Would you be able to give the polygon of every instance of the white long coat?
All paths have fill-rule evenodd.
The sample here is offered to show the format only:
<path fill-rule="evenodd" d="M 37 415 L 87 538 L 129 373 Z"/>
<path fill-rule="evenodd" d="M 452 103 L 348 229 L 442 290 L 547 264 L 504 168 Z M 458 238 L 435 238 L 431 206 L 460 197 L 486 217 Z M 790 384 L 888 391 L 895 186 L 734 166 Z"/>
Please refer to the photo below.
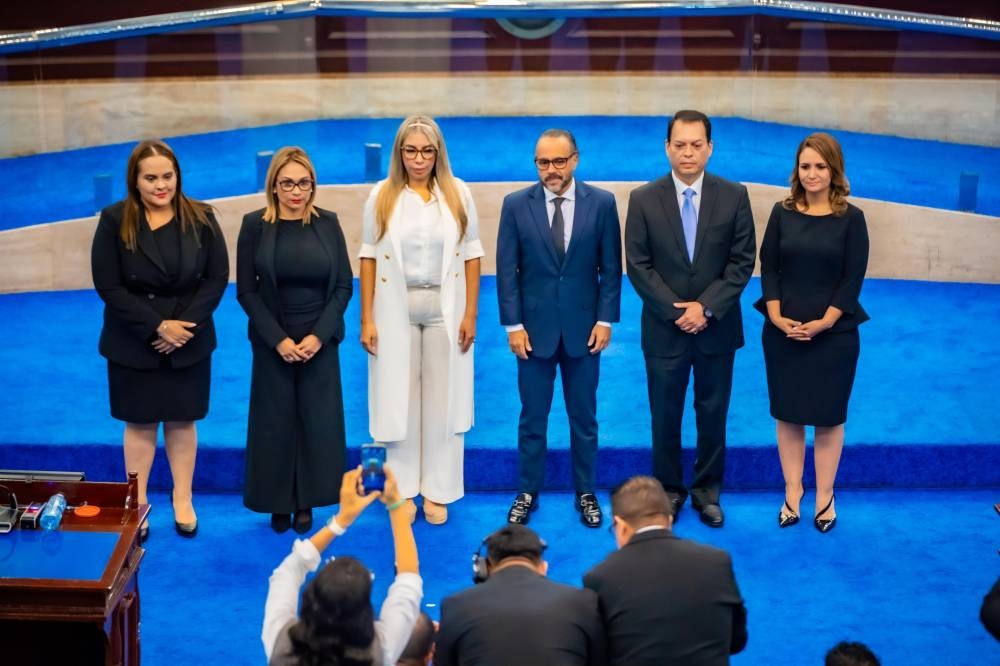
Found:
<path fill-rule="evenodd" d="M 409 408 L 410 334 L 407 293 L 399 229 L 402 222 L 398 205 L 391 215 L 386 233 L 377 243 L 374 205 L 383 180 L 372 189 L 365 206 L 360 258 L 374 259 L 376 263 L 373 315 L 377 333 L 377 356 L 369 356 L 368 391 L 370 434 L 375 441 L 392 442 L 406 440 Z M 465 237 L 459 242 L 459 227 L 452 213 L 435 188 L 435 193 L 443 220 L 444 243 L 440 290 L 443 315 L 450 344 L 447 419 L 451 433 L 464 433 L 473 426 L 474 348 L 463 354 L 458 345 L 458 333 L 466 302 L 465 262 L 486 255 L 479 239 L 477 214 L 471 193 L 463 181 L 457 180 L 468 219 Z"/>

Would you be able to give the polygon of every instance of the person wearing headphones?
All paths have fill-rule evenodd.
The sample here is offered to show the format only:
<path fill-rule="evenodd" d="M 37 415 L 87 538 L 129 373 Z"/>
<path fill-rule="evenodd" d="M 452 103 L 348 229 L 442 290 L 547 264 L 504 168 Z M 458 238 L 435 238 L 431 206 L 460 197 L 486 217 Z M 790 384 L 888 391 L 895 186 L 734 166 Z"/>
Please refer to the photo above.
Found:
<path fill-rule="evenodd" d="M 475 581 L 480 584 L 444 599 L 441 606 L 441 619 L 434 663 L 439 666 L 471 666 L 493 664 L 545 664 L 549 666 L 581 666 L 604 663 L 604 639 L 595 593 L 546 579 L 549 564 L 541 557 L 546 545 L 532 529 L 518 524 L 508 524 L 485 539 L 474 559 Z"/>

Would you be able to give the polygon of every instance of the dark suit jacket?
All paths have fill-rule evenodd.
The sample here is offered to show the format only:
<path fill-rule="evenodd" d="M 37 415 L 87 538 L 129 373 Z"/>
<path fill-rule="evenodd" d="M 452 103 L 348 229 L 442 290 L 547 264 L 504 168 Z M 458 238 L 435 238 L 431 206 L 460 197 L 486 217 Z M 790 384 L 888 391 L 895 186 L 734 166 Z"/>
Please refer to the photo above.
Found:
<path fill-rule="evenodd" d="M 566 666 L 604 663 L 603 633 L 597 609 L 597 599 L 593 592 L 554 582 L 526 567 L 513 566 L 494 573 L 485 582 L 444 599 L 441 606 L 441 619 L 434 662 L 438 666 Z"/>
<path fill-rule="evenodd" d="M 729 654 L 741 651 L 747 642 L 745 607 L 736 584 L 730 557 L 725 551 L 677 538 L 668 530 L 655 530 L 635 535 L 625 547 L 614 552 L 584 576 L 584 585 L 597 593 L 608 642 L 609 664 L 636 666 L 660 666 L 664 664 L 682 664 L 692 666 L 729 664 Z"/>
<path fill-rule="evenodd" d="M 641 335 L 643 352 L 648 356 L 670 357 L 680 355 L 693 341 L 704 354 L 719 354 L 733 352 L 744 344 L 740 296 L 753 271 L 756 253 L 755 232 L 748 194 L 745 186 L 705 173 L 702 190 L 693 262 L 688 257 L 675 186 L 671 174 L 639 187 L 631 193 L 626 220 L 625 241 L 628 276 L 643 302 Z M 697 301 L 713 312 L 708 328 L 697 335 L 686 334 L 673 324 L 684 312 L 672 306 L 672 302 Z"/>
<path fill-rule="evenodd" d="M 239 302 L 249 317 L 248 336 L 252 342 L 272 349 L 287 336 L 281 310 L 274 267 L 274 257 L 277 232 L 276 223 L 264 222 L 264 208 L 244 215 L 237 246 L 237 295 Z M 318 209 L 319 216 L 311 219 L 323 250 L 327 253 L 332 268 L 326 291 L 326 304 L 312 332 L 325 344 L 332 342 L 339 343 L 344 337 L 344 312 L 353 292 L 353 276 L 344 236 L 335 213 Z"/>
<path fill-rule="evenodd" d="M 610 192 L 589 186 L 577 179 L 575 206 L 571 239 L 561 266 L 554 250 L 542 184 L 538 183 L 505 197 L 500 217 L 497 247 L 497 283 L 501 325 L 523 324 L 529 336 L 534 356 L 546 359 L 554 354 L 561 337 L 568 355 L 578 357 L 588 354 L 587 342 L 596 321 L 615 322 L 619 320 L 621 278 L 622 274 L 620 225 L 614 197 Z"/>
<path fill-rule="evenodd" d="M 129 251 L 119 236 L 125 202 L 121 201 L 102 210 L 92 245 L 92 274 L 95 288 L 105 304 L 104 321 L 99 344 L 99 352 L 114 363 L 138 369 L 157 368 L 163 356 L 151 347 L 157 336 L 157 327 L 167 318 L 197 323 L 190 341 L 169 355 L 171 365 L 178 368 L 190 366 L 209 356 L 217 345 L 212 315 L 224 292 L 229 278 L 229 266 L 224 237 L 214 217 L 209 213 L 209 225 L 181 235 L 180 270 L 176 280 L 171 280 L 165 271 L 152 231 L 144 219 L 139 225 L 136 251 Z"/>

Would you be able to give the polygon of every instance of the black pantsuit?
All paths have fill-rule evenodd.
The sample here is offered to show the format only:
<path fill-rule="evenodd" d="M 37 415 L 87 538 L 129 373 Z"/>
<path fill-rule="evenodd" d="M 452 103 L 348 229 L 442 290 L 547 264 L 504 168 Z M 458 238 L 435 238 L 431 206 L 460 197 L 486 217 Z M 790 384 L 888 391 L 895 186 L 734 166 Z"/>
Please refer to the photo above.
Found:
<path fill-rule="evenodd" d="M 681 497 L 686 495 L 681 455 L 682 451 L 680 436 L 685 397 L 692 368 L 694 380 L 694 402 L 697 431 L 697 453 L 691 490 L 698 504 L 718 504 L 724 474 L 726 439 L 726 425 L 732 385 L 732 376 L 735 353 L 706 355 L 692 344 L 682 355 L 673 357 L 645 357 L 653 441 L 660 444 L 652 448 L 653 474 L 662 484 L 667 491 Z"/>
<path fill-rule="evenodd" d="M 625 241 L 628 276 L 643 302 L 641 332 L 642 347 L 646 363 L 652 426 L 654 474 L 669 493 L 684 500 L 687 495 L 681 467 L 681 418 L 689 376 L 693 368 L 698 439 L 694 481 L 689 486 L 697 504 L 717 504 L 723 480 L 726 422 L 731 389 L 734 352 L 744 344 L 740 296 L 750 277 L 755 261 L 755 231 L 746 187 L 705 173 L 701 189 L 693 257 L 688 255 L 675 182 L 671 174 L 638 188 L 631 193 L 626 220 Z M 685 333 L 675 323 L 686 312 L 673 304 L 695 301 L 703 306 L 709 324 L 699 334 Z"/>
<path fill-rule="evenodd" d="M 262 210 L 245 215 L 238 242 L 237 261 L 238 299 L 248 315 L 253 360 L 248 425 L 244 503 L 250 509 L 266 513 L 288 513 L 338 502 L 341 477 L 345 467 L 345 435 L 338 346 L 344 335 L 343 315 L 353 291 L 353 277 L 342 231 L 335 213 L 320 210 L 308 226 L 298 221 L 264 222 Z M 323 345 L 315 356 L 306 362 L 286 363 L 275 349 L 287 336 L 297 343 L 310 333 L 317 336 Z"/>

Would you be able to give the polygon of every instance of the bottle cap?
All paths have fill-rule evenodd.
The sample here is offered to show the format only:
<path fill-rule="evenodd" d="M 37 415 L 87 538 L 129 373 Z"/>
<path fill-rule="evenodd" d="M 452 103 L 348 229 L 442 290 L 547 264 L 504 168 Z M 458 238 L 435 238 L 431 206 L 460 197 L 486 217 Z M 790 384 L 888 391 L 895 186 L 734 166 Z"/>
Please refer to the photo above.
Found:
<path fill-rule="evenodd" d="M 75 515 L 86 518 L 98 516 L 101 511 L 100 507 L 95 505 L 84 505 L 77 507 L 73 510 Z"/>

